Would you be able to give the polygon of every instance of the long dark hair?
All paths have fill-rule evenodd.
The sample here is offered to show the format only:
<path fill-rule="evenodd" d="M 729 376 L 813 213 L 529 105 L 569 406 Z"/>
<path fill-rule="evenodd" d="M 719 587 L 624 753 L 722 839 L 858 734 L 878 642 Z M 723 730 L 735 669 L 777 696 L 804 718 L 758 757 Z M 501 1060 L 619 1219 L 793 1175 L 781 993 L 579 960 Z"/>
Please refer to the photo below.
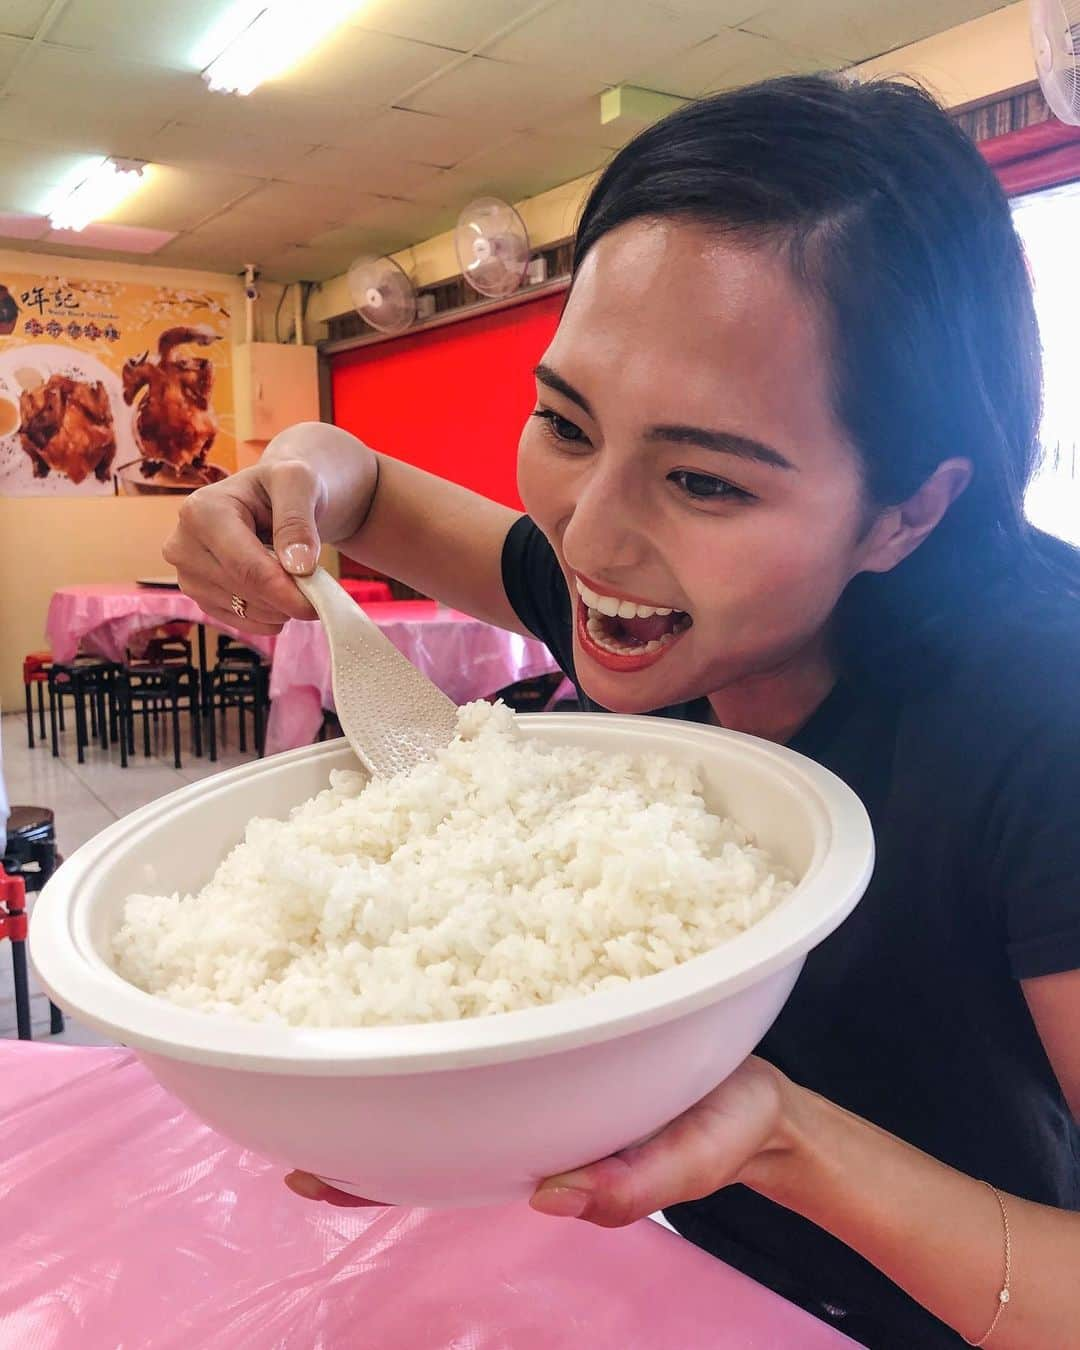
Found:
<path fill-rule="evenodd" d="M 1023 513 L 1024 492 L 1037 463 L 1042 373 L 1038 330 L 1027 268 L 1005 195 L 977 148 L 927 93 L 896 81 L 860 85 L 826 75 L 773 80 L 689 104 L 638 136 L 614 157 L 594 188 L 580 218 L 573 271 L 602 235 L 636 218 L 678 215 L 785 247 L 794 273 L 820 301 L 830 324 L 834 408 L 860 454 L 868 500 L 878 507 L 905 501 L 946 457 L 965 456 L 975 465 L 972 483 L 926 542 L 892 574 L 856 578 L 840 602 L 838 630 L 844 659 L 874 674 L 895 667 L 898 636 L 933 645 L 997 578 L 1053 588 L 1075 572 L 1071 551 L 1031 528 Z"/>

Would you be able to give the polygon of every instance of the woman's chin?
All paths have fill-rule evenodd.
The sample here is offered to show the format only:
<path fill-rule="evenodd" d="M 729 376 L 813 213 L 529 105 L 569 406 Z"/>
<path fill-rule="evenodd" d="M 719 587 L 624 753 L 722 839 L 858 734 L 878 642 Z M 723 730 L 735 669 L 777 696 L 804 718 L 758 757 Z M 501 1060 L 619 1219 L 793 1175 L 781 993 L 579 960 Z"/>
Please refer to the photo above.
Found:
<path fill-rule="evenodd" d="M 578 682 L 582 690 L 591 700 L 610 712 L 625 714 L 644 714 L 686 700 L 686 696 L 666 686 L 669 682 L 663 678 L 660 665 L 634 672 L 618 672 L 605 669 L 589 658 L 575 641 L 575 665 Z"/>

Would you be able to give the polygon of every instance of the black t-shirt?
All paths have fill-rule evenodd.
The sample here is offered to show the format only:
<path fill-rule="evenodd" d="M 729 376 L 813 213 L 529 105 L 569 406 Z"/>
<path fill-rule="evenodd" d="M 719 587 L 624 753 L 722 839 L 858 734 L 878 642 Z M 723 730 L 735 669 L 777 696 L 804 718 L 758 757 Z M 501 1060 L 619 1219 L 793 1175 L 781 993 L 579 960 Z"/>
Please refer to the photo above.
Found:
<path fill-rule="evenodd" d="M 1080 968 L 1080 608 L 1031 601 L 965 631 L 939 677 L 905 694 L 839 684 L 790 744 L 846 780 L 865 803 L 875 828 L 877 862 L 869 890 L 850 918 L 810 954 L 793 993 L 757 1052 L 798 1082 L 965 1173 L 1032 1200 L 1067 1209 L 1080 1209 L 1080 1137 L 1023 997 L 1019 980 Z M 739 1185 L 667 1212 L 681 1234 L 875 1350 L 945 1350 L 965 1343 L 855 1252 L 806 1220 Z M 524 625 L 544 642 L 573 679 L 571 599 L 554 553 L 536 526 L 524 517 L 511 528 L 503 551 L 506 594 Z M 703 701 L 660 710 L 658 715 L 704 720 L 709 706 Z"/>

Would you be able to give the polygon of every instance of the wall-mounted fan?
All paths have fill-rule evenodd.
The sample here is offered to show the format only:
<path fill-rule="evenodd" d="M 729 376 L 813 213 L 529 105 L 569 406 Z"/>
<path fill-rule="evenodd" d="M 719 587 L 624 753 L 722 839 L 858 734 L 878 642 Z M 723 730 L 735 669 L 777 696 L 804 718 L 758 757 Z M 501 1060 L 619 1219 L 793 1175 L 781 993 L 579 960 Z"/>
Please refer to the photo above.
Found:
<path fill-rule="evenodd" d="M 1066 124 L 1080 126 L 1080 0 L 1031 0 L 1031 36 L 1040 85 L 1048 104 L 1055 115 Z"/>
<path fill-rule="evenodd" d="M 407 329 L 417 317 L 417 296 L 411 280 L 403 269 L 390 257 L 363 256 L 356 259 L 349 268 L 347 280 L 351 298 L 357 313 L 373 328 L 384 333 L 396 333 Z"/>
<path fill-rule="evenodd" d="M 520 287 L 530 261 L 529 240 L 525 225 L 514 208 L 504 201 L 494 198 L 478 198 L 464 208 L 458 219 L 455 235 L 457 257 L 466 283 L 484 297 L 508 297 Z"/>

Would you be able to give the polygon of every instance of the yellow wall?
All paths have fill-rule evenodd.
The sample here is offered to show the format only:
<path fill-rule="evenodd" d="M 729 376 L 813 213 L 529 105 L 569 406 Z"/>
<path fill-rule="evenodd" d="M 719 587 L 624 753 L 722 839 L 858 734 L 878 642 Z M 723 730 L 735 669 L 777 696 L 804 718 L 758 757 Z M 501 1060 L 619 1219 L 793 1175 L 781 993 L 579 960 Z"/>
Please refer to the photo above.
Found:
<path fill-rule="evenodd" d="M 6 710 L 20 707 L 22 702 L 21 661 L 26 652 L 44 646 L 44 623 L 52 592 L 61 585 L 100 581 L 129 581 L 140 575 L 159 575 L 168 571 L 159 553 L 178 510 L 178 499 L 106 498 L 0 497 L 0 700 Z M 13 251 L 0 251 L 0 273 L 18 271 L 54 272 L 64 268 L 85 277 L 208 287 L 233 294 L 240 301 L 240 281 L 230 276 Z M 234 339 L 240 336 L 237 314 L 242 318 L 242 302 L 233 305 Z M 251 457 L 249 447 L 237 446 L 241 464 Z"/>
<path fill-rule="evenodd" d="M 948 107 L 958 107 L 1018 88 L 1036 79 L 1029 37 L 1027 0 L 1022 1 L 856 67 L 854 72 L 862 78 L 906 76 L 926 84 Z M 596 175 L 588 175 L 515 204 L 526 224 L 533 247 L 542 248 L 569 237 Z M 459 273 L 452 232 L 444 233 L 393 256 L 420 287 L 434 285 Z M 309 312 L 312 321 L 323 321 L 352 309 L 344 275 L 324 283 L 312 296 Z"/>
<path fill-rule="evenodd" d="M 857 71 L 862 78 L 905 76 L 919 80 L 949 107 L 958 107 L 992 98 L 1034 82 L 1037 78 L 1029 34 L 1029 4 L 1023 0 L 861 65 Z"/>
<path fill-rule="evenodd" d="M 44 627 L 49 600 L 59 586 L 81 582 L 131 581 L 140 576 L 158 576 L 169 570 L 161 559 L 161 546 L 172 527 L 178 507 L 177 498 L 0 498 L 0 699 L 6 711 L 19 708 L 22 702 L 21 660 L 26 653 L 45 646 Z"/>

